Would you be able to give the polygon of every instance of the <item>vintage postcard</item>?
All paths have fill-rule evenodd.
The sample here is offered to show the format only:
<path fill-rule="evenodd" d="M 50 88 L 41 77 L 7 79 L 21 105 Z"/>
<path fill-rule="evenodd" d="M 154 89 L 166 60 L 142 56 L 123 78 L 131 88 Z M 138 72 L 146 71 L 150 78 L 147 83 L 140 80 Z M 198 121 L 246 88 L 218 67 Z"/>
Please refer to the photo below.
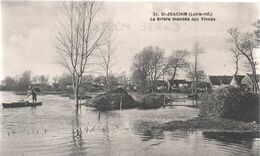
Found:
<path fill-rule="evenodd" d="M 258 156 L 260 151 L 259 99 L 260 29 L 260 3 L 254 2 L 186 2 L 154 1 L 120 1 L 9 1 L 5 0 L 1 2 L 0 104 L 0 156 L 7 156 L 97 156 L 252 156 Z"/>

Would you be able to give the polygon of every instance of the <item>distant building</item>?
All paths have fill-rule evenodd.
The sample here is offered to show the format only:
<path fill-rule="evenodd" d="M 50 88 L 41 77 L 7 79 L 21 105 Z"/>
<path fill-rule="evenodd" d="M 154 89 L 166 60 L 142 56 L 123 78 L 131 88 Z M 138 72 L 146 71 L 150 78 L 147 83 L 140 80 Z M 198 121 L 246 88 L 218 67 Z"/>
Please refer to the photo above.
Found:
<path fill-rule="evenodd" d="M 73 88 L 73 84 L 71 83 L 66 83 L 64 89 L 67 90 L 72 90 Z"/>
<path fill-rule="evenodd" d="M 163 80 L 156 80 L 155 84 L 156 90 L 157 91 L 164 91 L 167 87 L 167 82 Z"/>
<path fill-rule="evenodd" d="M 167 85 L 168 91 L 180 91 L 182 87 L 183 88 L 190 88 L 192 83 L 191 81 L 187 81 L 184 79 L 175 79 L 173 80 L 169 80 L 167 81 Z"/>
<path fill-rule="evenodd" d="M 100 91 L 104 91 L 105 89 L 105 85 L 102 83 L 90 82 L 84 81 L 86 82 L 82 82 L 82 86 L 83 90 L 90 91 L 91 92 Z"/>
<path fill-rule="evenodd" d="M 148 81 L 147 83 L 148 85 L 147 92 L 157 91 L 161 92 L 165 90 L 167 87 L 167 82 L 164 80 L 156 80 L 154 81 Z"/>
<path fill-rule="evenodd" d="M 197 90 L 201 92 L 202 92 L 206 91 L 211 90 L 211 86 L 209 82 L 207 82 L 201 81 L 203 82 L 198 82 L 197 85 Z"/>
<path fill-rule="evenodd" d="M 241 84 L 241 82 L 244 77 L 244 75 L 240 75 L 232 76 L 223 75 L 221 76 L 209 76 L 209 82 L 211 86 L 212 90 L 213 90 L 221 86 L 225 86 L 232 85 L 236 87 L 240 86 Z"/>

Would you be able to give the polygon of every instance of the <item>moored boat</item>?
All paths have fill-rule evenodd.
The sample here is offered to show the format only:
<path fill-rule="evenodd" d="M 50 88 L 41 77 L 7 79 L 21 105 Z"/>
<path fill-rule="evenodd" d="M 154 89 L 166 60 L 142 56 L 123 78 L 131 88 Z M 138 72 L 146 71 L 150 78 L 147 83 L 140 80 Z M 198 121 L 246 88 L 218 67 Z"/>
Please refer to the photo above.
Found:
<path fill-rule="evenodd" d="M 2 103 L 3 108 L 10 108 L 25 107 L 38 106 L 42 105 L 42 102 L 37 102 L 33 103 L 28 101 L 21 101 L 17 102 L 5 103 Z"/>

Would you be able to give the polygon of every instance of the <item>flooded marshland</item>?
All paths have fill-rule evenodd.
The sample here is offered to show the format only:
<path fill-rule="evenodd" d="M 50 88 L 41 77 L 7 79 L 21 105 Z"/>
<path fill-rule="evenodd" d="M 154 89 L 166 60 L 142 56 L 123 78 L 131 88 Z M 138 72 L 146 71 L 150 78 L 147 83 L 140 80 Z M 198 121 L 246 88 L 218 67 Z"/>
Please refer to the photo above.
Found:
<path fill-rule="evenodd" d="M 170 132 L 152 128 L 147 125 L 160 123 L 160 124 L 176 120 L 185 120 L 197 116 L 199 110 L 195 108 L 184 107 L 180 106 L 148 110 L 133 109 L 102 112 L 99 118 L 99 112 L 90 107 L 81 106 L 80 112 L 76 113 L 73 101 L 66 97 L 61 97 L 57 95 L 39 95 L 39 100 L 43 102 L 43 106 L 7 109 L 0 108 L 0 155 L 97 155 L 184 155 L 188 156 L 199 155 L 220 155 L 233 156 L 240 155 L 259 155 L 259 138 L 249 137 L 235 136 L 231 134 L 222 134 L 220 135 L 213 133 L 198 131 L 174 131 Z M 1 102 L 9 102 L 22 100 L 25 97 L 16 95 L 11 92 L 0 92 L 1 98 Z M 183 99 L 175 102 L 186 104 L 191 102 Z"/>

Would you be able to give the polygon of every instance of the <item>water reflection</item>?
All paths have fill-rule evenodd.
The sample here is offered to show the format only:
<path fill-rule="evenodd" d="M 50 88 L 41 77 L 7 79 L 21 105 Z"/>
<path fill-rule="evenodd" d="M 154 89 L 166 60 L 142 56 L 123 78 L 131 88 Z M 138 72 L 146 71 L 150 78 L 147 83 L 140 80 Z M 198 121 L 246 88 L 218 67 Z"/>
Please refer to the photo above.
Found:
<path fill-rule="evenodd" d="M 202 134 L 204 138 L 211 140 L 215 140 L 217 141 L 217 145 L 221 148 L 219 149 L 224 149 L 230 151 L 231 151 L 234 153 L 239 153 L 239 155 L 248 155 L 250 152 L 250 155 L 255 155 L 255 156 L 259 155 L 260 146 L 259 145 L 259 139 L 255 139 L 258 138 L 259 138 L 259 133 L 243 132 L 244 133 L 238 132 L 203 132 Z"/>
<path fill-rule="evenodd" d="M 104 124 L 104 125 L 101 130 L 102 130 L 102 133 L 103 131 L 105 141 L 110 144 L 111 127 L 108 125 L 110 125 L 109 120 L 109 116 L 108 115 L 104 115 L 104 121 L 105 119 Z M 99 114 L 100 116 L 100 113 Z"/>
<path fill-rule="evenodd" d="M 75 111 L 75 115 L 73 120 L 72 121 L 72 140 L 73 144 L 72 149 L 70 155 L 87 155 L 86 150 L 88 145 L 87 144 L 87 136 L 86 138 L 87 130 L 84 136 L 84 128 L 82 128 L 81 118 L 82 119 L 81 113 L 80 111 L 78 112 Z"/>
<path fill-rule="evenodd" d="M 83 142 L 82 135 L 82 131 L 79 121 L 79 115 L 80 114 L 76 113 L 75 118 L 72 125 L 73 125 L 72 128 L 72 136 L 73 142 L 75 147 L 80 147 L 78 148 L 82 147 Z"/>
<path fill-rule="evenodd" d="M 211 139 L 214 139 L 222 142 L 233 143 L 240 143 L 246 141 L 253 141 L 255 137 L 256 138 L 259 137 L 259 133 L 255 132 L 256 133 L 248 132 L 219 132 L 212 131 L 208 132 L 203 132 L 203 137 Z"/>
<path fill-rule="evenodd" d="M 136 134 L 140 135 L 140 136 L 142 139 L 142 141 L 148 141 L 152 139 L 164 139 L 164 135 L 163 130 L 159 128 L 155 128 L 155 123 L 150 122 L 136 121 L 134 125 L 134 130 Z"/>
<path fill-rule="evenodd" d="M 143 134 L 142 141 L 148 141 L 152 139 L 164 139 L 164 135 L 163 130 L 159 129 L 145 129 L 144 131 L 143 129 Z"/>

